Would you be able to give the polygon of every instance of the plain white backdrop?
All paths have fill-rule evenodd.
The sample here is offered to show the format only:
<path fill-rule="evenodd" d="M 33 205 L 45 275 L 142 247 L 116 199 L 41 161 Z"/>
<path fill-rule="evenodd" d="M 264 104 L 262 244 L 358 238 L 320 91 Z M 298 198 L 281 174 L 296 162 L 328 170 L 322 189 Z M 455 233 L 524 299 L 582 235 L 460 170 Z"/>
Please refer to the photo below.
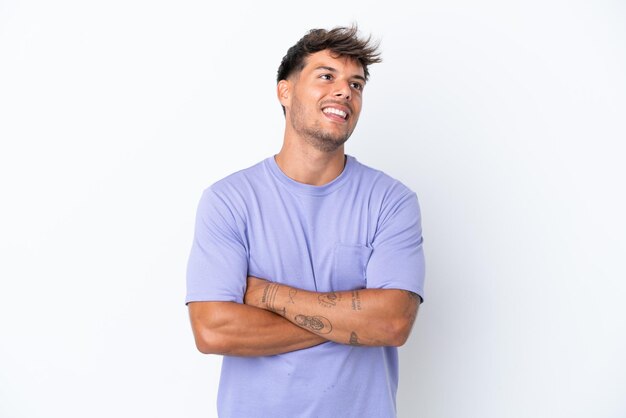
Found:
<path fill-rule="evenodd" d="M 346 149 L 364 163 L 386 171 L 416 191 L 421 201 L 427 261 L 426 297 L 409 343 L 401 349 L 401 376 L 398 404 L 400 418 L 617 418 L 626 416 L 626 248 L 624 143 L 626 136 L 626 5 L 620 1 L 355 1 L 312 3 L 242 1 L 238 2 L 115 0 L 108 2 L 0 0 L 0 416 L 8 418 L 79 417 L 214 417 L 220 358 L 196 352 L 183 300 L 185 271 L 197 203 L 203 189 L 217 180 L 279 151 L 284 120 L 275 95 L 275 72 L 283 55 L 308 29 L 358 23 L 363 32 L 381 40 L 384 62 L 371 68 L 361 120 Z"/>

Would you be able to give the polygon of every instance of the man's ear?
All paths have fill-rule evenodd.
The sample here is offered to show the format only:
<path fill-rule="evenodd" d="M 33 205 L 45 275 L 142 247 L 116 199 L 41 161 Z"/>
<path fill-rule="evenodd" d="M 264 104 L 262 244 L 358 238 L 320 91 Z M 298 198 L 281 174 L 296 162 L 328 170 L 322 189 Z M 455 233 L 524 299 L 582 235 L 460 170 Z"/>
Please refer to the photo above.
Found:
<path fill-rule="evenodd" d="M 283 107 L 289 107 L 290 103 L 291 94 L 291 83 L 287 80 L 280 80 L 277 85 L 277 96 L 280 102 Z"/>

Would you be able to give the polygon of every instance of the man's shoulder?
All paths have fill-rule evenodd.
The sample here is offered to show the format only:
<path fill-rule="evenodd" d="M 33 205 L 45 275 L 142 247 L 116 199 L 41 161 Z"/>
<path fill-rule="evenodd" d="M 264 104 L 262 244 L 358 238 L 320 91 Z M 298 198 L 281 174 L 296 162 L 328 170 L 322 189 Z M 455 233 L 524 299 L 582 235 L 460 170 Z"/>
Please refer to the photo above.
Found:
<path fill-rule="evenodd" d="M 249 188 L 255 183 L 263 181 L 266 160 L 263 160 L 251 166 L 234 172 L 216 181 L 206 188 L 205 192 L 212 192 L 221 195 L 225 194 L 228 195 L 234 193 L 240 192 Z"/>
<path fill-rule="evenodd" d="M 410 188 L 401 181 L 381 170 L 370 166 L 358 161 L 353 157 L 348 157 L 353 159 L 356 166 L 360 181 L 369 185 L 372 192 L 378 193 L 382 193 L 388 196 L 396 196 L 400 197 L 415 193 Z"/>

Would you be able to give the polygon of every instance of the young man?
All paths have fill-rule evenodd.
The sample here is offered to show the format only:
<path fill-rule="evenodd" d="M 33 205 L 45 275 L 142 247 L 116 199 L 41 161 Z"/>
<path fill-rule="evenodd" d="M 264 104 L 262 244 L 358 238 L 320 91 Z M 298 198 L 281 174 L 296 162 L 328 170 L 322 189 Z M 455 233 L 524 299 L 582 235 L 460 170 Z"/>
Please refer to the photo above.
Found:
<path fill-rule="evenodd" d="M 286 118 L 283 147 L 278 154 L 215 183 L 205 191 L 199 204 L 194 242 L 189 261 L 187 280 L 187 300 L 197 348 L 203 353 L 224 354 L 218 399 L 219 416 L 248 418 L 261 417 L 396 417 L 395 399 L 398 380 L 397 348 L 407 340 L 423 294 L 424 266 L 419 208 L 415 194 L 396 180 L 345 155 L 343 145 L 357 125 L 369 64 L 380 62 L 377 47 L 358 37 L 356 28 L 336 28 L 332 30 L 310 30 L 284 57 L 278 72 L 277 94 Z"/>

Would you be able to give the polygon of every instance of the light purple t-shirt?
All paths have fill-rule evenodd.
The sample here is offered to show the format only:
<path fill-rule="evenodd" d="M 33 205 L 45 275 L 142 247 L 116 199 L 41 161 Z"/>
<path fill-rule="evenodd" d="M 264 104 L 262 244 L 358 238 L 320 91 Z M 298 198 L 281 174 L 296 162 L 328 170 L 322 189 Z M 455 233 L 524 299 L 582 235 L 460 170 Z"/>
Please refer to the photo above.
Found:
<path fill-rule="evenodd" d="M 204 192 L 198 208 L 194 240 L 188 264 L 186 301 L 229 301 L 242 303 L 248 274 L 298 288 L 318 292 L 341 291 L 363 288 L 405 289 L 423 296 L 424 266 L 419 207 L 415 193 L 388 175 L 359 163 L 354 157 L 348 156 L 344 170 L 334 181 L 322 186 L 312 186 L 296 182 L 285 175 L 272 157 L 215 183 Z M 398 355 L 395 347 L 359 347 L 328 342 L 311 348 L 273 356 L 245 357 L 224 356 L 218 396 L 218 410 L 221 417 L 245 418 L 290 417 L 334 417 L 383 418 L 396 416 L 395 398 L 398 381 Z"/>

